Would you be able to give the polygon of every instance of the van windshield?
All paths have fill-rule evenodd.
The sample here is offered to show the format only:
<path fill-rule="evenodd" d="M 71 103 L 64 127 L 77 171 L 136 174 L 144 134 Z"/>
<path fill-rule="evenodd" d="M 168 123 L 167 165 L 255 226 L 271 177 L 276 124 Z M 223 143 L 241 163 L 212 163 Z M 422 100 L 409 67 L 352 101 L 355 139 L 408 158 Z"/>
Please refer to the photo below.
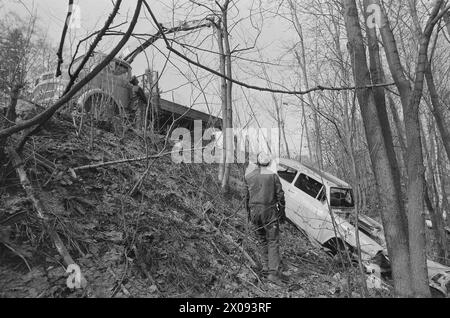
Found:
<path fill-rule="evenodd" d="M 295 187 L 301 190 L 310 196 L 314 198 L 317 198 L 319 194 L 323 187 L 323 184 L 319 182 L 313 178 L 308 176 L 304 174 L 300 174 L 295 183 Z"/>
<path fill-rule="evenodd" d="M 355 206 L 354 202 L 353 193 L 352 189 L 340 188 L 330 188 L 330 203 L 331 207 L 340 208 L 350 208 Z"/>

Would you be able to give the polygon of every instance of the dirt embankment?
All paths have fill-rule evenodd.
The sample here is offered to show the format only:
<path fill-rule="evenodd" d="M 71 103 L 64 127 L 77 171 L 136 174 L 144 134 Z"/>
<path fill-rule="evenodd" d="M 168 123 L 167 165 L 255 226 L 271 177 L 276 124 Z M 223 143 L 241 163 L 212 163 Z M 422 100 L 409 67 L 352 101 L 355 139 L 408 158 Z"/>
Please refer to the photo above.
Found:
<path fill-rule="evenodd" d="M 98 163 L 145 156 L 145 149 L 142 138 L 129 131 L 122 140 L 107 131 L 95 130 L 93 135 L 89 129 L 79 137 L 68 123 L 59 123 L 33 139 L 24 153 L 26 172 L 45 207 L 49 224 L 59 235 L 89 284 L 85 290 L 72 290 L 67 287 L 67 276 L 61 258 L 41 224 L 15 174 L 11 173 L 6 184 L 1 188 L 0 218 L 0 296 L 7 297 L 330 297 L 346 296 L 342 292 L 342 281 L 338 282 L 332 278 L 341 269 L 322 251 L 314 247 L 290 224 L 282 225 L 281 242 L 284 269 L 290 276 L 290 283 L 283 286 L 276 286 L 269 283 L 258 273 L 259 254 L 254 238 L 247 226 L 241 193 L 234 191 L 225 198 L 220 194 L 220 187 L 216 180 L 217 166 L 202 164 L 173 164 L 169 155 L 154 160 L 123 163 L 73 172 L 70 168 Z M 138 192 L 131 197 L 129 193 L 146 168 L 148 163 L 150 168 Z"/>

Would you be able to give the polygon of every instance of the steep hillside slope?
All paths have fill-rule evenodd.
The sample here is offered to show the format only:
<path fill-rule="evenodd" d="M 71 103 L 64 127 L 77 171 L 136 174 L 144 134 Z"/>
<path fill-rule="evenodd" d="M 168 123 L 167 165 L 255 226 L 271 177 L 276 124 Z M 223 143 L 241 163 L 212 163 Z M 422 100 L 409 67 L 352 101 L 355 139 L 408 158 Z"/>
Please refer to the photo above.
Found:
<path fill-rule="evenodd" d="M 45 206 L 49 223 L 58 233 L 87 280 L 89 286 L 83 290 L 70 290 L 66 285 L 67 276 L 60 257 L 41 225 L 15 174 L 11 173 L 6 184 L 1 188 L 0 219 L 0 296 L 5 297 L 272 297 L 334 297 L 344 295 L 339 292 L 344 282 L 331 278 L 342 268 L 321 250 L 314 247 L 290 224 L 282 225 L 281 246 L 284 268 L 291 278 L 289 284 L 278 286 L 268 283 L 258 272 L 259 257 L 254 237 L 248 228 L 241 193 L 235 190 L 225 199 L 215 178 L 217 166 L 202 164 L 173 164 L 170 155 L 148 160 L 149 169 L 138 192 L 131 196 L 130 191 L 147 168 L 147 161 L 134 161 L 84 169 L 73 169 L 81 166 L 146 156 L 143 139 L 130 131 L 121 139 L 107 131 L 87 129 L 80 137 L 69 123 L 57 122 L 32 140 L 24 153 L 27 174 Z M 150 143 L 153 155 L 158 144 Z M 238 169 L 234 169 L 235 177 L 239 178 Z"/>

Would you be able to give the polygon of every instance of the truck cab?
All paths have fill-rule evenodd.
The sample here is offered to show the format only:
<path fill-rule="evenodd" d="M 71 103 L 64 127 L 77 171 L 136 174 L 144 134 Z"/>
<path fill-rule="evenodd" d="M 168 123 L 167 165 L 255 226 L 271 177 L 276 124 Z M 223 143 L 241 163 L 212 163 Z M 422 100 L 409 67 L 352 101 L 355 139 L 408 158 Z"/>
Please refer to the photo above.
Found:
<path fill-rule="evenodd" d="M 111 62 L 85 86 L 76 94 L 69 105 L 65 110 L 71 112 L 80 112 L 89 111 L 93 108 L 93 113 L 96 119 L 107 119 L 112 115 L 122 114 L 125 108 L 128 107 L 131 97 L 131 87 L 129 83 L 131 76 L 131 66 L 120 58 L 113 58 Z M 36 81 L 32 96 L 33 101 L 44 106 L 50 105 L 60 98 L 66 86 L 69 82 L 69 74 L 67 69 L 62 72 L 61 77 L 57 77 L 52 73 L 43 73 Z M 107 56 L 103 53 L 95 52 L 80 72 L 77 82 L 81 80 L 97 65 Z M 79 66 L 85 56 L 83 55 L 74 60 L 71 70 L 75 70 Z"/>

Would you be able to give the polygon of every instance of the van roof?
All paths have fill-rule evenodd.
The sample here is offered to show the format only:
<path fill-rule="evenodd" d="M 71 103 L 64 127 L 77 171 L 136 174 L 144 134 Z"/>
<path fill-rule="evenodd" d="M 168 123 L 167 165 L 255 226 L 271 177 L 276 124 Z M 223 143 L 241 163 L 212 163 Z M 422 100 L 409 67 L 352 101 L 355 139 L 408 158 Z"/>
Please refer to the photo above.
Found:
<path fill-rule="evenodd" d="M 325 183 L 328 187 L 351 188 L 349 184 L 342 180 L 326 172 L 316 168 L 299 162 L 295 160 L 280 158 L 279 161 L 280 164 L 286 165 L 296 169 L 302 172 L 306 172 L 312 177 L 316 177 L 317 181 Z"/>

